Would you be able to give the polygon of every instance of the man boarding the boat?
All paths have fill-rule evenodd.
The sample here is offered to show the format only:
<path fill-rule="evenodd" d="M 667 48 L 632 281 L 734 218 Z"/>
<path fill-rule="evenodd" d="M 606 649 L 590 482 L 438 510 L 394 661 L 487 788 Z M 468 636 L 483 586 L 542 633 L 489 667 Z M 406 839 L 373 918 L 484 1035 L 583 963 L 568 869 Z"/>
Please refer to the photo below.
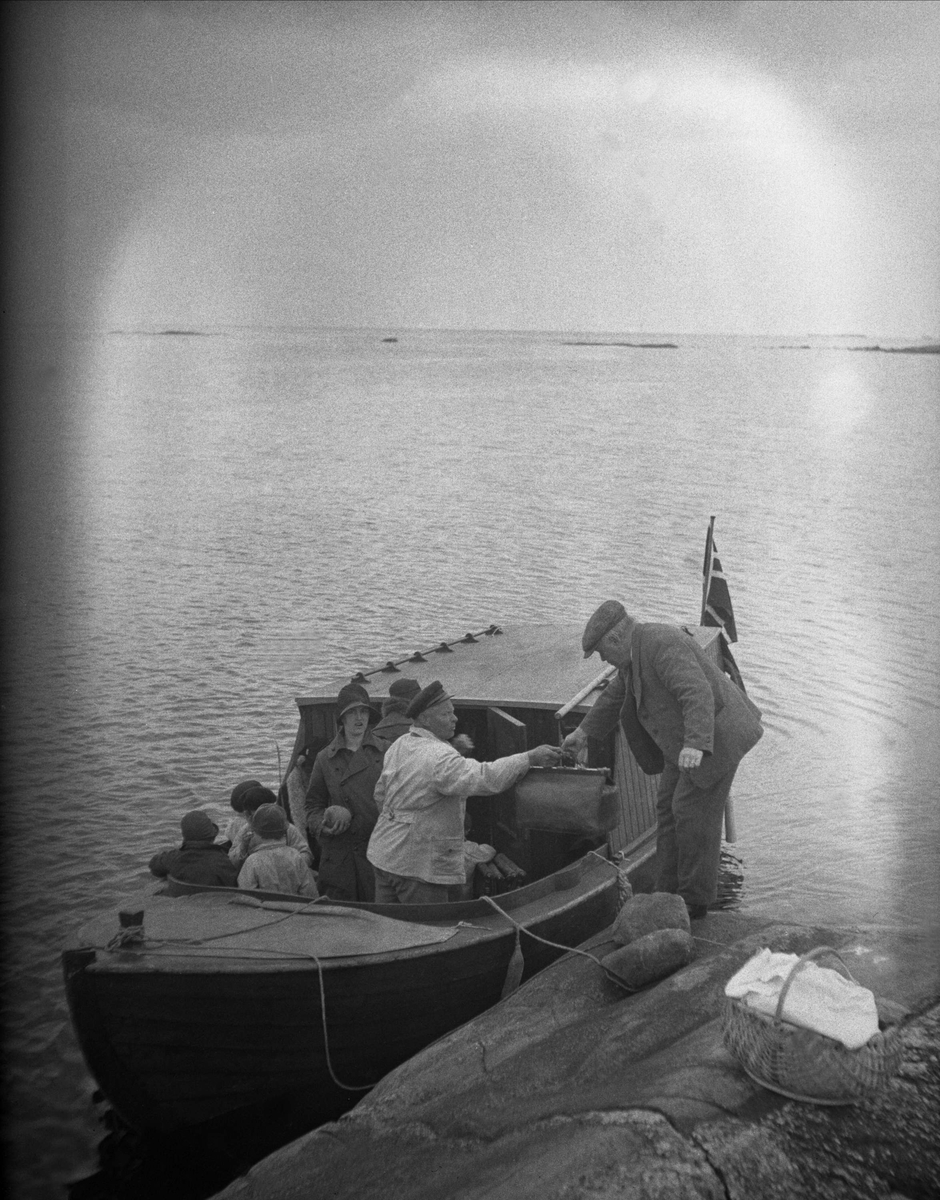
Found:
<path fill-rule="evenodd" d="M 376 903 L 441 903 L 449 901 L 451 889 L 465 884 L 464 823 L 467 796 L 494 795 L 506 791 L 533 766 L 557 765 L 561 750 L 547 745 L 485 763 L 464 756 L 450 743 L 456 728 L 455 708 L 439 680 L 419 691 L 406 710 L 413 727 L 389 746 L 374 794 L 379 816 L 366 853 L 376 872 Z"/>
<path fill-rule="evenodd" d="M 586 659 L 596 652 L 618 672 L 579 726 L 563 740 L 563 750 L 577 754 L 585 748 L 588 738 L 604 738 L 620 720 L 635 758 L 646 774 L 662 773 L 657 794 L 657 890 L 682 895 L 692 919 L 701 919 L 716 898 L 724 808 L 739 761 L 762 737 L 761 713 L 748 697 L 710 661 L 691 635 L 677 626 L 637 623 L 618 601 L 604 601 L 586 624 L 581 646 Z"/>

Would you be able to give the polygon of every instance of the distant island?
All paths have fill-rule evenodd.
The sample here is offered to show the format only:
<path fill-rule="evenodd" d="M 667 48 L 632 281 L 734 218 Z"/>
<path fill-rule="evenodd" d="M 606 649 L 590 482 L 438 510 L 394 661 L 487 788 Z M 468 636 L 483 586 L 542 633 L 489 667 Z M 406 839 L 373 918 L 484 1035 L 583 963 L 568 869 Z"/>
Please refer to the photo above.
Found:
<path fill-rule="evenodd" d="M 940 343 L 894 347 L 877 345 L 845 346 L 801 343 L 799 344 L 781 344 L 769 347 L 771 349 L 796 350 L 826 350 L 860 352 L 874 352 L 898 354 L 940 354 Z"/>
<path fill-rule="evenodd" d="M 173 329 L 160 330 L 118 329 L 112 329 L 107 332 L 115 336 L 183 336 L 206 337 L 219 336 L 218 334 L 195 330 Z"/>
<path fill-rule="evenodd" d="M 917 354 L 940 354 L 940 342 L 931 344 L 897 347 L 883 347 L 879 345 L 872 345 L 845 347 L 850 351 Z"/>
<path fill-rule="evenodd" d="M 398 338 L 393 336 L 383 337 L 382 340 L 383 343 L 398 343 Z"/>
<path fill-rule="evenodd" d="M 647 342 L 639 343 L 614 341 L 616 342 L 600 341 L 566 341 L 561 344 L 573 346 L 604 346 L 636 348 L 675 349 L 679 348 L 677 344 L 670 342 Z"/>

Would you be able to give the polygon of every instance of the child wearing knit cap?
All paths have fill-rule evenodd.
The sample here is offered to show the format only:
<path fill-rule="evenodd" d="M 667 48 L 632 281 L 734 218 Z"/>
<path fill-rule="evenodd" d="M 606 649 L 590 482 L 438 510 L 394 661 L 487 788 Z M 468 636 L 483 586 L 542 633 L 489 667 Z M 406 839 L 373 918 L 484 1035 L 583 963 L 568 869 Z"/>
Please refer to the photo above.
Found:
<path fill-rule="evenodd" d="M 277 804 L 264 804 L 256 810 L 252 819 L 252 827 L 257 843 L 248 855 L 238 875 L 239 888 L 297 894 L 309 897 L 318 897 L 316 877 L 301 852 L 297 848 L 287 844 L 287 819 L 282 809 Z"/>

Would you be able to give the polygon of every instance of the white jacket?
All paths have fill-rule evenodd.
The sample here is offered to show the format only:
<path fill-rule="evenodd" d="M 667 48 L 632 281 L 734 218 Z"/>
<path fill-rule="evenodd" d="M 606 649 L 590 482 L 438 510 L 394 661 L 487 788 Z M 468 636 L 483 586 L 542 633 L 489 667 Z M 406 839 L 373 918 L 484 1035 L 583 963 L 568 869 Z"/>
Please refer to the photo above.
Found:
<path fill-rule="evenodd" d="M 374 795 L 379 817 L 368 844 L 367 857 L 373 866 L 401 876 L 444 885 L 465 883 L 464 826 L 466 799 L 472 795 L 491 795 L 503 792 L 525 774 L 530 764 L 526 752 L 483 763 L 463 756 L 449 744 L 422 727 L 414 727 L 389 747 Z"/>

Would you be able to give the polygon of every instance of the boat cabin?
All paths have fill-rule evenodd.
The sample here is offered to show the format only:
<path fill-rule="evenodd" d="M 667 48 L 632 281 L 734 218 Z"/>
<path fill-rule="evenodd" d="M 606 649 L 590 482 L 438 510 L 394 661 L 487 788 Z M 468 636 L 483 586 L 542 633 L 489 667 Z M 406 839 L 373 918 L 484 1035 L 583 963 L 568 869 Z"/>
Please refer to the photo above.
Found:
<path fill-rule="evenodd" d="M 298 700 L 299 725 L 286 776 L 289 780 L 301 754 L 309 762 L 336 734 L 335 698 L 341 687 L 353 680 L 364 685 L 378 714 L 392 681 L 404 677 L 416 679 L 421 688 L 438 678 L 454 701 L 458 721 L 457 733 L 469 735 L 474 745 L 473 756 L 485 762 L 544 743 L 556 745 L 579 723 L 605 689 L 613 672 L 596 657 L 585 660 L 581 648 L 582 624 L 493 626 L 340 679 Z M 635 854 L 654 833 L 657 777 L 646 776 L 637 765 L 620 727 L 602 741 L 590 741 L 587 765 L 594 779 L 573 768 L 535 769 L 509 793 L 467 800 L 468 840 L 491 845 L 530 880 L 540 878 L 607 844 L 611 853 Z M 716 628 L 689 626 L 697 641 L 720 666 L 720 639 Z M 592 785 L 600 772 L 606 772 L 604 790 Z"/>

